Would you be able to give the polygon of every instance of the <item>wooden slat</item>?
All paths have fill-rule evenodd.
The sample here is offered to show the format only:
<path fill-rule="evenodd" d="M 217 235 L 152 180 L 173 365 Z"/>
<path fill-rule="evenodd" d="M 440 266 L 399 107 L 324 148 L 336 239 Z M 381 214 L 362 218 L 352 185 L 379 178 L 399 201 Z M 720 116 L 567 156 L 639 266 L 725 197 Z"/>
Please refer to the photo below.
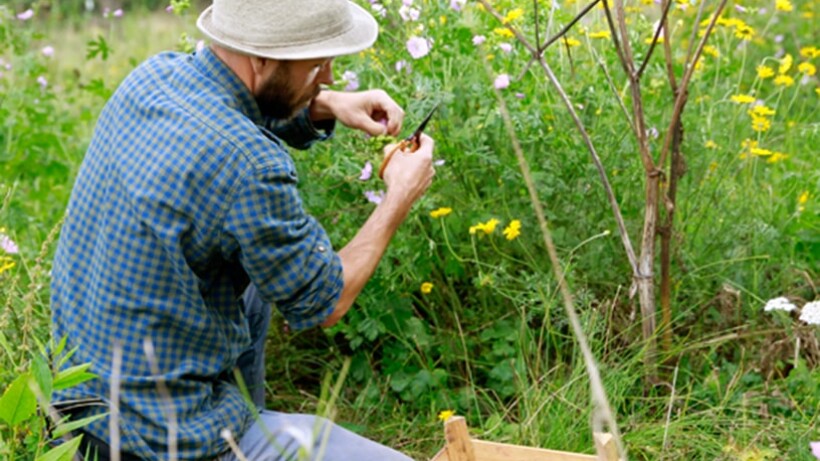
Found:
<path fill-rule="evenodd" d="M 458 416 L 454 416 L 445 421 L 445 436 L 447 443 L 446 447 L 449 461 L 477 461 L 474 451 L 473 443 L 469 436 L 467 426 L 464 417 Z"/>
<path fill-rule="evenodd" d="M 553 450 L 482 441 L 473 440 L 473 446 L 475 450 L 476 461 L 598 461 L 597 456 Z"/>
<path fill-rule="evenodd" d="M 618 450 L 613 436 L 609 433 L 599 433 L 595 432 L 593 436 L 598 454 L 599 461 L 619 461 Z"/>

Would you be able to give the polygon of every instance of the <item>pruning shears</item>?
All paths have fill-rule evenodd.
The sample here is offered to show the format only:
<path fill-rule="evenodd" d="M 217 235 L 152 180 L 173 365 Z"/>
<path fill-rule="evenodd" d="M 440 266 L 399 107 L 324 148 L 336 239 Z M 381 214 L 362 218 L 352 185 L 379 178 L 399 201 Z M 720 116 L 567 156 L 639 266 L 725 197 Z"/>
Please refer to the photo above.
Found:
<path fill-rule="evenodd" d="M 385 157 L 379 169 L 379 178 L 383 180 L 383 174 L 389 162 L 395 153 L 401 150 L 409 149 L 410 153 L 417 151 L 420 146 L 420 137 L 423 131 L 439 106 L 438 102 L 423 120 L 417 129 L 409 136 L 398 143 Z"/>

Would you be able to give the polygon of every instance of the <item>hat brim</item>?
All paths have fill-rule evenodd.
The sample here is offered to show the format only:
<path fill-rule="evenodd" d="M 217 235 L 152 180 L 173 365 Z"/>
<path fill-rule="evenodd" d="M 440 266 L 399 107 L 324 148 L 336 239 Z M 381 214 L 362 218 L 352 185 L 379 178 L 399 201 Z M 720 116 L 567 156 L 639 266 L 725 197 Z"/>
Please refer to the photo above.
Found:
<path fill-rule="evenodd" d="M 273 46 L 269 47 L 247 44 L 227 36 L 214 27 L 212 6 L 208 7 L 199 17 L 197 21 L 197 27 L 209 38 L 217 44 L 238 52 L 266 58 L 281 60 L 298 60 L 324 58 L 352 54 L 370 48 L 376 40 L 378 33 L 378 24 L 373 16 L 361 7 L 350 1 L 353 26 L 340 35 L 310 43 L 286 46 Z"/>

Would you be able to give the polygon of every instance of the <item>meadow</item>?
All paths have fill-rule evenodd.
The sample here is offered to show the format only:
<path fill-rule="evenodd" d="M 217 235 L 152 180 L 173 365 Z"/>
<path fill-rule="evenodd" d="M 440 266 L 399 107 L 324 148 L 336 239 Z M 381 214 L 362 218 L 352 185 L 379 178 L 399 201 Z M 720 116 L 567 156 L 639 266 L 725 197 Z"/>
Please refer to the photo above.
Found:
<path fill-rule="evenodd" d="M 592 453 L 592 426 L 620 432 L 628 460 L 810 460 L 820 456 L 820 180 L 819 4 L 816 0 L 658 1 L 373 0 L 359 2 L 381 22 L 380 38 L 372 50 L 335 59 L 336 90 L 384 89 L 406 109 L 406 133 L 437 103 L 441 104 L 427 131 L 436 141 L 437 179 L 398 232 L 377 271 L 343 322 L 330 329 L 293 332 L 278 317 L 268 344 L 268 404 L 272 409 L 327 414 L 344 426 L 426 460 L 442 446 L 441 412 L 462 414 L 480 439 Z M 102 107 L 129 71 L 160 50 L 192 52 L 205 44 L 193 23 L 201 7 L 184 1 L 106 3 L 88 11 L 81 2 L 11 0 L 0 7 L 0 458 L 70 460 L 71 446 L 51 450 L 46 429 L 51 391 L 93 378 L 85 369 L 61 369 L 59 339 L 49 333 L 50 265 L 71 188 Z M 378 201 L 384 185 L 365 169 L 378 169 L 380 140 L 340 127 L 332 140 L 305 151 L 293 151 L 306 208 L 324 225 L 337 249 L 350 240 Z M 585 353 L 592 355 L 607 399 L 600 401 Z M 533 49 L 544 59 L 531 61 Z"/>

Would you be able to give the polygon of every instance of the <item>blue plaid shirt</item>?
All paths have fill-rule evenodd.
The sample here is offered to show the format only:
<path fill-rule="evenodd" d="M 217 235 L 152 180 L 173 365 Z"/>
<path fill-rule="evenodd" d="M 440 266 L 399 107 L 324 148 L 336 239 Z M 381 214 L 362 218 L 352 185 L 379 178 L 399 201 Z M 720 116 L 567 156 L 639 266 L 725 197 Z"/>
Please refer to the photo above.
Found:
<path fill-rule="evenodd" d="M 69 365 L 90 362 L 99 379 L 57 393 L 56 402 L 96 397 L 106 403 L 84 410 L 80 416 L 107 413 L 114 344 L 122 344 L 120 427 L 123 450 L 153 460 L 167 457 L 168 422 L 163 409 L 164 403 L 143 348 L 145 338 L 152 340 L 158 367 L 171 395 L 179 429 L 178 444 L 180 459 L 212 458 L 228 449 L 219 432 L 226 428 L 240 438 L 252 420 L 252 412 L 231 379 L 238 356 L 250 346 L 250 334 L 240 295 L 252 281 L 264 300 L 275 304 L 294 329 L 317 325 L 331 313 L 343 288 L 342 265 L 321 225 L 304 211 L 298 192 L 295 166 L 282 141 L 298 149 L 332 136 L 332 122 L 320 133 L 309 120 L 306 109 L 289 122 L 265 121 L 247 87 L 217 56 L 207 49 L 194 55 L 163 53 L 148 60 L 127 77 L 102 112 L 72 192 L 53 267 L 51 310 L 54 337 L 67 337 L 67 350 L 78 348 Z M 109 440 L 107 417 L 87 426 L 87 431 L 100 439 Z"/>

